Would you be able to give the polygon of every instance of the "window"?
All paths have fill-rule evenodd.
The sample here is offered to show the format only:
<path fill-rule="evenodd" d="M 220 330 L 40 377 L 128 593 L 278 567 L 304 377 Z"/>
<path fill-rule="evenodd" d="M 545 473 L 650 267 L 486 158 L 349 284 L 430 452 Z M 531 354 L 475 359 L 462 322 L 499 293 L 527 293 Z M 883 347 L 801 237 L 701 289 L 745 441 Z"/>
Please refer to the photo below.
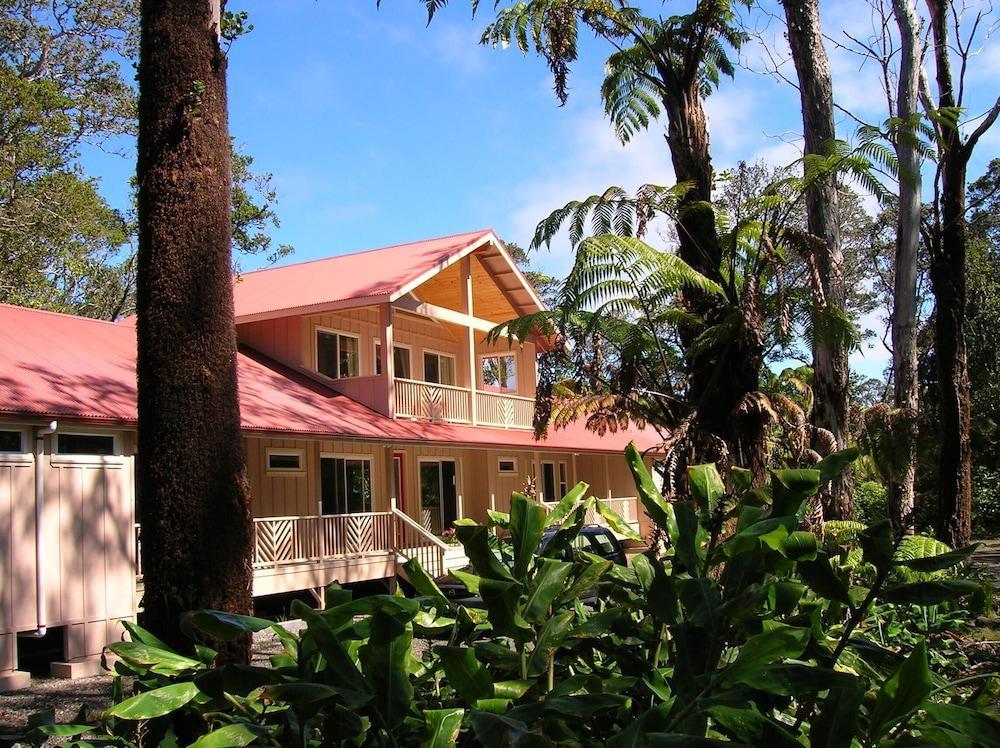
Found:
<path fill-rule="evenodd" d="M 321 457 L 321 502 L 323 514 L 365 513 L 372 511 L 371 466 L 370 458 Z"/>
<path fill-rule="evenodd" d="M 559 497 L 562 498 L 568 493 L 567 463 L 561 461 L 558 465 L 559 471 Z"/>
<path fill-rule="evenodd" d="M 455 385 L 455 358 L 452 356 L 435 352 L 425 351 L 423 356 L 424 360 L 424 381 L 434 383 L 449 385 Z"/>
<path fill-rule="evenodd" d="M 500 458 L 498 461 L 498 472 L 503 473 L 516 473 L 516 460 L 512 458 Z"/>
<path fill-rule="evenodd" d="M 359 343 L 358 338 L 353 336 L 317 330 L 316 337 L 316 355 L 317 371 L 331 378 L 346 378 L 359 376 Z"/>
<path fill-rule="evenodd" d="M 541 466 L 542 468 L 542 486 L 543 500 L 547 502 L 554 502 L 559 498 L 555 494 L 556 489 L 555 474 L 555 463 L 549 462 L 543 462 Z"/>
<path fill-rule="evenodd" d="M 110 456 L 115 454 L 115 441 L 113 435 L 81 434 L 65 433 L 59 432 L 57 436 L 57 453 L 61 455 L 81 455 Z"/>
<path fill-rule="evenodd" d="M 21 430 L 0 430 L 0 453 L 23 453 L 25 450 L 23 444 L 23 435 Z"/>
<path fill-rule="evenodd" d="M 291 473 L 304 474 L 305 470 L 303 457 L 305 456 L 302 449 L 267 449 L 267 471 L 270 473 Z"/>
<path fill-rule="evenodd" d="M 481 363 L 483 386 L 485 390 L 504 392 L 516 392 L 517 386 L 516 358 L 514 354 L 482 356 Z"/>
<path fill-rule="evenodd" d="M 396 378 L 411 379 L 411 362 L 410 351 L 407 347 L 395 346 L 393 348 L 394 362 L 393 360 L 394 375 Z M 376 375 L 381 375 L 381 341 L 375 341 L 375 371 Z"/>

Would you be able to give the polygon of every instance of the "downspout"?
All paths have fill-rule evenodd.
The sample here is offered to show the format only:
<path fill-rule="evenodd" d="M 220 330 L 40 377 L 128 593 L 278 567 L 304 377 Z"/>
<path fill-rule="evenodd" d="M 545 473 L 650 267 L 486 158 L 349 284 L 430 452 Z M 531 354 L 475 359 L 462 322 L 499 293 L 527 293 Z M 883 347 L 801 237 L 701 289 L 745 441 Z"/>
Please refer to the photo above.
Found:
<path fill-rule="evenodd" d="M 45 504 L 45 492 L 44 437 L 55 433 L 58 425 L 57 421 L 51 421 L 48 426 L 39 428 L 36 432 L 34 456 L 35 464 L 35 531 L 36 567 L 35 572 L 37 629 L 32 632 L 26 632 L 22 635 L 39 638 L 45 636 L 47 629 L 46 621 L 47 617 L 45 594 L 45 553 L 43 523 Z"/>

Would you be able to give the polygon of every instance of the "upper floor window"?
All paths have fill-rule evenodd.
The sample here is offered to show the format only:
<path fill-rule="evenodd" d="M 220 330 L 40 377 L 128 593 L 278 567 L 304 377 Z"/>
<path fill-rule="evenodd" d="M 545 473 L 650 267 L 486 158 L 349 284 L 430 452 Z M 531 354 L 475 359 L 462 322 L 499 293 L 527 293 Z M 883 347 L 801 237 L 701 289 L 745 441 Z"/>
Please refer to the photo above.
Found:
<path fill-rule="evenodd" d="M 316 330 L 316 353 L 317 369 L 320 373 L 332 378 L 341 378 L 356 377 L 360 375 L 359 358 L 359 340 L 355 336 Z"/>
<path fill-rule="evenodd" d="M 434 383 L 449 385 L 455 385 L 455 358 L 449 355 L 431 351 L 425 351 L 423 355 L 424 367 L 424 381 Z"/>
<path fill-rule="evenodd" d="M 516 358 L 514 354 L 499 354 L 495 355 L 482 356 L 481 363 L 483 386 L 485 390 L 504 392 L 517 392 L 517 381 Z"/>
<path fill-rule="evenodd" d="M 409 348 L 398 346 L 393 346 L 393 355 L 394 359 L 393 364 L 395 378 L 411 379 L 411 357 Z M 375 341 L 375 371 L 376 375 L 381 375 L 381 345 L 380 341 Z"/>

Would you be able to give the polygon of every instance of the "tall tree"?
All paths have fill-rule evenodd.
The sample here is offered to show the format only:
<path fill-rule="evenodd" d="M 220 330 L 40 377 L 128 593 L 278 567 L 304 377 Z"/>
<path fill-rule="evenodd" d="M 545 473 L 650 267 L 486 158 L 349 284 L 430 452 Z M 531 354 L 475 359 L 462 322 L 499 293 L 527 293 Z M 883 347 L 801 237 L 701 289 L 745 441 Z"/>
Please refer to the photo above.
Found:
<path fill-rule="evenodd" d="M 802 113 L 805 157 L 829 154 L 836 137 L 832 78 L 821 30 L 818 0 L 783 0 L 788 38 L 798 78 Z M 824 304 L 842 312 L 846 309 L 844 278 L 844 262 L 838 211 L 837 176 L 830 174 L 812 184 L 805 195 L 808 231 L 822 241 L 814 245 L 811 259 L 817 270 Z M 847 343 L 838 336 L 830 336 L 820 329 L 812 337 L 813 360 L 814 424 L 832 434 L 839 448 L 846 448 L 848 439 L 849 385 L 849 368 Z M 830 492 L 824 495 L 824 512 L 830 518 L 847 518 L 851 513 L 850 472 L 846 471 L 832 482 Z"/>
<path fill-rule="evenodd" d="M 899 194 L 891 324 L 893 367 L 893 403 L 901 422 L 897 434 L 901 442 L 895 450 L 899 457 L 899 469 L 890 482 L 889 515 L 898 532 L 912 532 L 914 527 L 914 501 L 919 391 L 917 364 L 917 287 L 922 201 L 921 155 L 918 134 L 920 115 L 918 108 L 919 84 L 923 54 L 919 22 L 913 0 L 891 0 L 900 40 L 899 72 L 894 116 L 897 126 L 893 128 L 893 143 L 899 167 Z"/>
<path fill-rule="evenodd" d="M 924 102 L 936 130 L 937 164 L 931 222 L 927 231 L 930 251 L 930 278 L 935 299 L 934 334 L 940 404 L 940 447 L 938 455 L 938 532 L 941 539 L 955 546 L 965 545 L 971 537 L 971 404 L 965 332 L 966 300 L 966 184 L 968 164 L 977 143 L 1000 115 L 1000 97 L 966 137 L 959 128 L 964 87 L 961 82 L 970 50 L 961 36 L 957 23 L 961 15 L 953 6 L 952 0 L 927 0 L 937 97 L 935 101 L 929 89 L 923 92 Z M 963 62 L 958 81 L 954 76 L 951 59 L 953 42 Z"/>
<path fill-rule="evenodd" d="M 137 296 L 138 374 L 138 499 L 142 526 L 146 624 L 171 646 L 188 647 L 179 625 L 183 611 L 204 607 L 244 613 L 251 609 L 251 519 L 237 395 L 236 349 L 231 272 L 231 163 L 226 94 L 226 58 L 221 45 L 221 0 L 142 0 L 139 76 L 138 199 L 139 246 Z M 225 648 L 224 654 L 235 659 L 248 657 L 248 640 Z"/>

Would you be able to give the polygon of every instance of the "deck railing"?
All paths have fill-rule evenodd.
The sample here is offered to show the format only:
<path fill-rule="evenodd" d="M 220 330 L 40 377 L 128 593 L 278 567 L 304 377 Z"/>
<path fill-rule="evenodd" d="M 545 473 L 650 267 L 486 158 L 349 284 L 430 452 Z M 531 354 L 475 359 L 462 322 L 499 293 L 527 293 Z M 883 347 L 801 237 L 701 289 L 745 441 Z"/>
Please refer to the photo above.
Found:
<path fill-rule="evenodd" d="M 389 552 L 393 550 L 394 522 L 391 512 L 334 515 L 300 516 L 254 518 L 255 545 L 254 568 L 267 568 L 285 564 L 317 562 L 339 557 L 354 556 L 374 552 Z"/>
<path fill-rule="evenodd" d="M 393 506 L 391 511 L 395 521 L 395 550 L 398 556 L 406 560 L 416 559 L 427 574 L 434 578 L 441 576 L 445 571 L 445 555 L 449 547 L 442 541 L 406 514 Z"/>
<path fill-rule="evenodd" d="M 471 423 L 471 391 L 466 388 L 406 379 L 395 379 L 395 411 L 398 416 L 462 423 Z"/>
<path fill-rule="evenodd" d="M 482 425 L 506 428 L 531 428 L 533 424 L 535 399 L 506 394 L 481 391 L 476 391 L 477 419 L 478 423 Z"/>

